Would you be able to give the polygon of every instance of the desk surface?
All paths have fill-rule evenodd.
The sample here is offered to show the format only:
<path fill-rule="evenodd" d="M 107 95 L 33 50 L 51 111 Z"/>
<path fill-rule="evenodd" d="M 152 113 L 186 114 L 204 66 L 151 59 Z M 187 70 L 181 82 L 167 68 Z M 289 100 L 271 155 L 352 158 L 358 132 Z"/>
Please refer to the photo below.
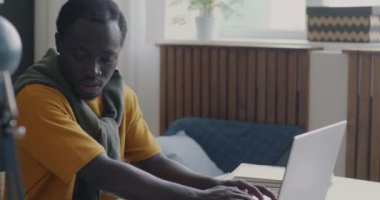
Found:
<path fill-rule="evenodd" d="M 336 176 L 332 178 L 332 184 L 328 192 L 325 200 L 367 200 L 380 199 L 380 183 L 361 180 Z M 232 174 L 226 174 L 219 177 L 219 178 L 224 179 L 232 179 Z"/>
<path fill-rule="evenodd" d="M 380 183 L 375 182 L 365 181 L 355 179 L 339 177 L 333 177 L 332 182 L 332 184 L 329 190 L 327 195 L 326 200 L 352 200 L 379 199 L 380 197 Z"/>

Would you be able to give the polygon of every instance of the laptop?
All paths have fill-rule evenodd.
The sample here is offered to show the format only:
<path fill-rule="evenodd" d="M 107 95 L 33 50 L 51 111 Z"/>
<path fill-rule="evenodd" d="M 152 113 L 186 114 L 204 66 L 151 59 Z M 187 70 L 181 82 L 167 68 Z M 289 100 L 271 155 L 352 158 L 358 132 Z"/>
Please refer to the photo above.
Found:
<path fill-rule="evenodd" d="M 346 121 L 342 121 L 337 123 L 314 130 L 297 136 L 295 136 L 286 168 L 284 178 L 279 189 L 278 200 L 324 200 L 331 183 L 331 179 L 346 128 Z"/>

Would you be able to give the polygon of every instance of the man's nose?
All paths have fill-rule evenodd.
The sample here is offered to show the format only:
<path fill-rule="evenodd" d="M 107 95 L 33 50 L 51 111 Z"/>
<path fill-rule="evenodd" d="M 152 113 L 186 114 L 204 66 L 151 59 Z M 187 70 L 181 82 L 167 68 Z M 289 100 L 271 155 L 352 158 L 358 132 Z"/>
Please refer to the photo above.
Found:
<path fill-rule="evenodd" d="M 97 61 L 92 61 L 88 63 L 85 69 L 85 74 L 88 76 L 93 76 L 91 77 L 98 76 L 102 75 L 102 73 L 100 65 Z"/>

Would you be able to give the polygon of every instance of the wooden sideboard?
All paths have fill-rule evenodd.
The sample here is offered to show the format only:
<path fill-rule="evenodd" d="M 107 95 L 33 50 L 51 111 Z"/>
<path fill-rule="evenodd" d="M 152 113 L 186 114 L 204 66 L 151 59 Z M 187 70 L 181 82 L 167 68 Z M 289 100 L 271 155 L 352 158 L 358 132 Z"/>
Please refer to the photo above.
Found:
<path fill-rule="evenodd" d="M 380 181 L 380 49 L 374 49 L 367 48 L 363 49 L 353 49 L 343 51 L 348 54 L 349 60 L 348 100 L 348 117 L 346 159 L 346 173 L 348 177 L 356 178 L 365 180 Z"/>
<path fill-rule="evenodd" d="M 180 42 L 166 42 L 160 43 L 160 68 L 160 132 L 163 133 L 171 122 L 182 117 L 202 117 L 265 123 L 288 124 L 297 125 L 307 130 L 308 119 L 309 89 L 309 51 L 320 48 L 304 45 L 263 44 L 244 42 Z"/>

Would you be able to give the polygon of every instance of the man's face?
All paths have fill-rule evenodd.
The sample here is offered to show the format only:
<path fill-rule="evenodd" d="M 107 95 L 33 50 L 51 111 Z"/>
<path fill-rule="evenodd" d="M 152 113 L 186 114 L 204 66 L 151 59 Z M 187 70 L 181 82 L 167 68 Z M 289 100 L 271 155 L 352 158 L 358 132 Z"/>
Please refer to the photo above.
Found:
<path fill-rule="evenodd" d="M 86 19 L 78 19 L 70 28 L 67 32 L 64 37 L 57 35 L 56 38 L 58 52 L 60 53 L 59 58 L 59 66 L 76 95 L 85 100 L 90 100 L 100 95 L 104 87 L 110 79 L 116 67 L 119 53 L 121 48 L 121 33 L 117 23 L 117 21 L 109 21 L 105 23 L 93 22 Z"/>

